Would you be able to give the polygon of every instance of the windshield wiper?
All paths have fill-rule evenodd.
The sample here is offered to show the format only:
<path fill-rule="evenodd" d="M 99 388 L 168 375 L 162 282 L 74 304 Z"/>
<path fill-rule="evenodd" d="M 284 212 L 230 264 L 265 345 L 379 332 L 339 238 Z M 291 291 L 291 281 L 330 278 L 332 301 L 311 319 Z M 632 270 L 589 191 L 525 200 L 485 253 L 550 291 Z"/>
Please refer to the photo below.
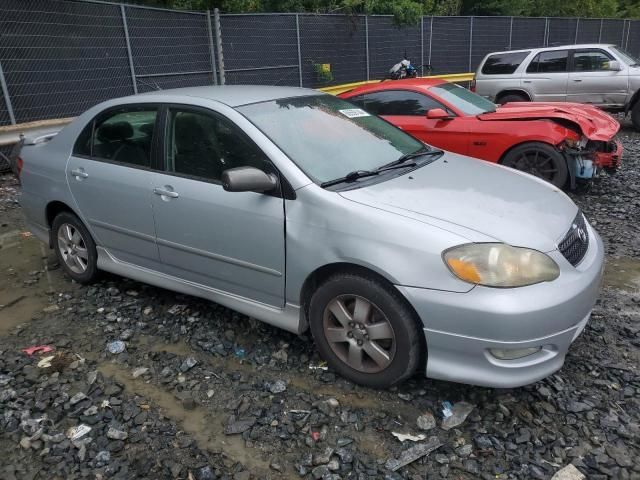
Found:
<path fill-rule="evenodd" d="M 349 173 L 343 177 L 323 182 L 319 185 L 323 188 L 347 182 L 352 182 L 358 179 L 378 175 L 380 172 L 377 170 L 370 171 L 368 170 L 356 170 Z"/>
<path fill-rule="evenodd" d="M 389 163 L 382 165 L 375 170 L 379 172 L 402 165 L 418 157 L 430 155 L 437 155 L 442 153 L 442 150 L 428 149 L 427 147 L 423 147 L 411 153 L 402 155 L 400 158 Z"/>

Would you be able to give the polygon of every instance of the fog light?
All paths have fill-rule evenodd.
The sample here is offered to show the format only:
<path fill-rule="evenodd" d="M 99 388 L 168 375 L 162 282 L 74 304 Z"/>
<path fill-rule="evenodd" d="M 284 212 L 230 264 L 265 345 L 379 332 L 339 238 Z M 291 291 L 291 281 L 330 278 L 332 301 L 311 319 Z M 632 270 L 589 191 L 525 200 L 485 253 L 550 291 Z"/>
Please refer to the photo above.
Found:
<path fill-rule="evenodd" d="M 528 347 L 530 348 L 514 349 L 489 349 L 489 352 L 495 357 L 501 360 L 510 360 L 517 359 L 532 355 L 540 351 L 542 347 Z"/>

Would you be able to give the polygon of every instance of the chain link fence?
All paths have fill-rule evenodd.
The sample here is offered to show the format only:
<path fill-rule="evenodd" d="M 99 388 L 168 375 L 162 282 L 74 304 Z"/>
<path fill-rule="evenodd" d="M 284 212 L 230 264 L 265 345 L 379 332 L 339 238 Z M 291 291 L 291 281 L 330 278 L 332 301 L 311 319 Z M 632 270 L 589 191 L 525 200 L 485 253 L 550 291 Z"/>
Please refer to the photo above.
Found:
<path fill-rule="evenodd" d="M 640 20 L 615 19 L 492 17 L 423 17 L 416 25 L 398 27 L 391 16 L 291 14 L 225 14 L 179 11 L 90 0 L 3 0 L 0 15 L 0 126 L 47 119 L 71 117 L 106 99 L 152 90 L 221 83 L 240 84 L 290 85 L 314 88 L 384 77 L 391 66 L 406 57 L 425 74 L 453 74 L 473 71 L 484 56 L 491 51 L 579 43 L 613 43 L 640 55 Z"/>

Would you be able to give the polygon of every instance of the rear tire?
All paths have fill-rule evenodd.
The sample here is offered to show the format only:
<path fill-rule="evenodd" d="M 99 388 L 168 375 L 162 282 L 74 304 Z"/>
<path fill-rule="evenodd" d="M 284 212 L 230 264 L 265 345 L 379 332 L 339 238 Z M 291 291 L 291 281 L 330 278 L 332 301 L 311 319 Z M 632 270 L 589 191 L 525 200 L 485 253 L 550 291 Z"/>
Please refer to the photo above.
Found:
<path fill-rule="evenodd" d="M 349 273 L 335 274 L 318 287 L 311 299 L 309 309 L 310 329 L 321 356 L 342 376 L 355 383 L 374 388 L 386 388 L 401 382 L 414 374 L 422 357 L 423 333 L 413 312 L 399 293 L 375 278 Z"/>
<path fill-rule="evenodd" d="M 569 172 L 566 159 L 562 153 L 552 146 L 541 142 L 528 142 L 515 147 L 509 151 L 504 157 L 501 163 L 505 166 L 531 174 L 548 182 L 559 188 L 563 187 L 567 181 Z"/>
<path fill-rule="evenodd" d="M 640 101 L 636 101 L 631 111 L 631 120 L 635 130 L 640 132 Z"/>
<path fill-rule="evenodd" d="M 98 274 L 96 245 L 89 232 L 80 219 L 71 212 L 61 212 L 54 219 L 52 223 L 52 243 L 59 263 L 70 277 L 77 282 L 84 284 L 90 283 L 96 279 Z"/>
<path fill-rule="evenodd" d="M 527 102 L 530 100 L 521 94 L 505 94 L 507 95 L 500 96 L 498 99 L 497 103 L 500 105 L 504 105 L 505 103 L 514 102 Z"/>

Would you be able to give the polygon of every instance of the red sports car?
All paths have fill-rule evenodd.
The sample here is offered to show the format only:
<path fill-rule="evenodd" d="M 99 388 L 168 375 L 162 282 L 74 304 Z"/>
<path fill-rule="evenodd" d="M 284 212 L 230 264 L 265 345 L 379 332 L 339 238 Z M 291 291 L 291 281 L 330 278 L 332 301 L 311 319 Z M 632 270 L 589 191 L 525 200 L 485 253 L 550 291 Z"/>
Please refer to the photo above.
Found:
<path fill-rule="evenodd" d="M 590 179 L 601 169 L 615 170 L 621 161 L 622 146 L 614 137 L 620 128 L 619 122 L 594 106 L 572 103 L 509 103 L 499 106 L 458 85 L 439 79 L 413 79 L 384 81 L 359 87 L 339 95 L 369 112 L 380 116 L 428 144 L 450 151 L 498 163 L 533 174 L 562 188 L 568 181 L 574 187 L 576 178 Z"/>

